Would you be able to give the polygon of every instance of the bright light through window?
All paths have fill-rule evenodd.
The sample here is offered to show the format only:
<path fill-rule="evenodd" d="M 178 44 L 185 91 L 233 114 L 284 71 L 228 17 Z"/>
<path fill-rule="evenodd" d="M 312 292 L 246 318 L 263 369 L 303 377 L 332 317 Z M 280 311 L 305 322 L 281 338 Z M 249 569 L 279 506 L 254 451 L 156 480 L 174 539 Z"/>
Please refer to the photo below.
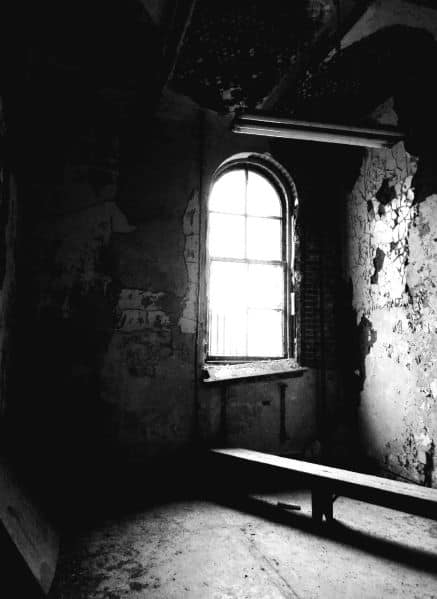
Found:
<path fill-rule="evenodd" d="M 268 178 L 246 166 L 226 171 L 215 181 L 210 194 L 208 210 L 208 355 L 213 358 L 282 357 L 286 355 L 286 294 L 287 270 L 286 246 L 284 236 L 285 227 L 283 205 L 278 191 Z"/>

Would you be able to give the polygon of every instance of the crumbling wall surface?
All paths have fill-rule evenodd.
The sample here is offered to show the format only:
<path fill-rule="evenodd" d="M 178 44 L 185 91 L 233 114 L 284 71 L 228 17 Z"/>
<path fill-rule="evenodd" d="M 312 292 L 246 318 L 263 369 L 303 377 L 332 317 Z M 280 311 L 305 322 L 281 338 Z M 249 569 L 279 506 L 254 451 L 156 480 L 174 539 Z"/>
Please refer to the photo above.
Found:
<path fill-rule="evenodd" d="M 170 452 L 192 441 L 195 418 L 194 403 L 196 370 L 195 363 L 195 342 L 197 307 L 198 260 L 197 255 L 198 231 L 199 159 L 199 120 L 202 114 L 196 104 L 165 94 L 158 111 L 132 161 L 125 166 L 124 181 L 120 186 L 119 204 L 132 226 L 131 233 L 113 235 L 110 244 L 112 275 L 117 282 L 118 293 L 115 308 L 115 320 L 107 351 L 104 356 L 101 374 L 103 400 L 117 416 L 116 436 L 130 459 Z"/>
<path fill-rule="evenodd" d="M 200 217 L 205 214 L 211 176 L 224 159 L 243 151 L 266 151 L 266 141 L 231 134 L 229 120 L 202 108 L 187 98 L 166 90 L 154 115 L 138 119 L 135 136 L 121 142 L 119 132 L 108 125 L 95 130 L 86 121 L 73 138 L 74 148 L 69 148 L 52 179 L 33 182 L 26 191 L 26 197 L 34 200 L 26 205 L 26 246 L 20 255 L 19 300 L 19 364 L 26 363 L 38 401 L 30 402 L 20 368 L 16 368 L 17 420 L 26 438 L 38 443 L 38 454 L 52 461 L 53 446 L 72 471 L 106 472 L 115 465 L 170 454 L 191 446 L 196 439 L 214 443 L 222 425 L 215 418 L 215 393 L 201 384 L 198 346 L 202 341 L 198 326 L 200 283 L 205 281 L 201 265 L 201 249 L 206 233 Z M 295 440 L 299 449 L 314 437 L 314 384 L 303 385 L 302 381 L 289 380 L 285 399 L 288 437 L 281 436 L 280 401 L 277 383 L 240 385 L 230 403 L 229 423 L 232 441 L 257 447 L 286 448 Z M 20 416 L 25 412 L 28 417 L 23 427 Z"/>
<path fill-rule="evenodd" d="M 402 142 L 390 149 L 368 150 L 364 158 L 360 176 L 349 199 L 347 219 L 348 251 L 347 273 L 353 286 L 353 305 L 360 337 L 361 365 L 354 373 L 361 390 L 358 412 L 362 446 L 370 457 L 376 460 L 380 468 L 424 484 L 437 486 L 437 469 L 434 449 L 437 436 L 437 290 L 436 283 L 437 195 L 415 196 L 415 177 L 421 162 L 406 151 Z"/>
<path fill-rule="evenodd" d="M 92 163 L 68 161 L 58 186 L 56 200 L 50 203 L 31 226 L 34 252 L 26 292 L 36 305 L 32 320 L 35 333 L 32 344 L 38 388 L 45 390 L 45 400 L 35 410 L 39 414 L 42 409 L 50 422 L 55 422 L 59 443 L 76 462 L 78 454 L 76 435 L 81 437 L 80 452 L 91 466 L 94 458 L 107 465 L 113 460 L 135 460 L 170 451 L 192 440 L 194 416 L 194 327 L 179 326 L 185 306 L 185 320 L 194 312 L 185 299 L 188 282 L 184 229 L 188 236 L 190 224 L 190 200 L 196 202 L 198 185 L 199 108 L 192 103 L 187 107 L 181 99 L 178 107 L 164 98 L 155 117 L 138 121 L 138 136 L 120 149 L 117 137 L 89 138 L 78 154 L 81 159 L 86 155 Z M 50 188 L 40 186 L 39 196 L 48 195 Z"/>
<path fill-rule="evenodd" d="M 116 320 L 116 308 L 119 289 L 111 268 L 110 243 L 114 235 L 125 236 L 133 230 L 115 201 L 119 170 L 118 139 L 110 134 L 104 139 L 84 125 L 75 141 L 77 154 L 72 152 L 60 171 L 52 169 L 53 180 L 22 184 L 22 201 L 24 240 L 19 249 L 17 276 L 17 305 L 18 317 L 13 370 L 15 399 L 13 409 L 17 443 L 34 449 L 31 456 L 24 456 L 30 462 L 46 461 L 46 467 L 53 473 L 52 468 L 65 477 L 96 468 L 95 457 L 103 465 L 106 461 L 106 452 L 114 434 L 116 416 L 102 401 L 100 390 L 100 369 Z M 26 363 L 26 377 L 22 372 L 22 365 Z M 29 394 L 29 380 L 33 382 Z"/>
<path fill-rule="evenodd" d="M 80 1 L 60 11 L 54 3 L 30 11 L 24 24 L 18 7 L 11 10 L 9 25 L 15 32 L 11 54 L 17 53 L 16 72 L 5 80 L 5 101 L 8 111 L 8 162 L 15 168 L 18 192 L 21 242 L 17 250 L 14 356 L 9 375 L 13 398 L 12 418 L 16 444 L 31 468 L 54 471 L 73 485 L 74 475 L 86 470 L 97 472 L 100 466 L 113 463 L 107 449 L 116 445 L 127 420 L 121 417 L 126 410 L 125 387 L 116 408 L 104 397 L 102 372 L 114 332 L 121 327 L 122 312 L 119 297 L 126 303 L 120 278 L 115 270 L 114 242 L 135 234 L 136 230 L 119 203 L 120 180 L 130 156 L 135 154 L 138 141 L 135 133 L 150 120 L 160 94 L 161 51 L 158 31 L 139 1 L 115 1 L 90 3 Z M 151 289 L 138 283 L 137 289 L 147 292 Z M 147 202 L 147 193 L 143 193 L 141 203 Z"/>

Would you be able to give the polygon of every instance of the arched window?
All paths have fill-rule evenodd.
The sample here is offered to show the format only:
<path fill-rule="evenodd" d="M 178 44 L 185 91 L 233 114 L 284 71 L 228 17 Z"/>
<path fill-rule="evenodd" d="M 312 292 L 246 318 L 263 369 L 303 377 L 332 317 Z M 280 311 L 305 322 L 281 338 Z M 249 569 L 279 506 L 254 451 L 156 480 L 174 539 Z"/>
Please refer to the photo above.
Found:
<path fill-rule="evenodd" d="M 291 352 L 291 308 L 290 293 L 292 253 L 291 226 L 289 205 L 294 206 L 295 197 L 290 197 L 289 185 L 280 167 L 275 161 L 254 155 L 247 158 L 236 158 L 226 161 L 217 171 L 213 179 L 208 203 L 207 268 L 208 340 L 207 358 L 211 360 L 235 360 L 290 357 Z"/>

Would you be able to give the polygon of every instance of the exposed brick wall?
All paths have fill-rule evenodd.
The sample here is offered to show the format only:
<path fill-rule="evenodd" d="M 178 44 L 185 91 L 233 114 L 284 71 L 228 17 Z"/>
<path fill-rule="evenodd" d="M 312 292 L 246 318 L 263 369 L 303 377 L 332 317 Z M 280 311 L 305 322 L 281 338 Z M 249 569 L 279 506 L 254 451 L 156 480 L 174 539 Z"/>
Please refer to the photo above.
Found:
<path fill-rule="evenodd" d="M 353 172 L 359 167 L 361 153 L 344 147 L 321 144 L 292 142 L 287 141 L 274 143 L 275 154 L 292 175 L 296 184 L 299 198 L 299 210 L 297 222 L 297 234 L 299 241 L 299 248 L 296 265 L 299 290 L 297 310 L 298 314 L 298 352 L 300 361 L 303 365 L 317 368 L 324 364 L 325 368 L 336 368 L 339 364 L 339 347 L 337 341 L 342 316 L 340 307 L 342 300 L 341 270 L 342 258 L 342 232 L 343 222 L 342 211 L 347 183 L 346 178 L 340 179 L 334 165 L 342 164 Z"/>
<path fill-rule="evenodd" d="M 302 281 L 301 288 L 301 337 L 300 341 L 301 345 L 301 363 L 308 366 L 316 366 L 321 362 L 320 341 L 321 335 L 320 322 L 320 243 L 316 236 L 305 228 L 302 235 L 301 242 L 301 263 L 300 265 Z"/>
<path fill-rule="evenodd" d="M 337 231 L 328 226 L 321 230 L 312 228 L 308 222 L 302 235 L 301 244 L 301 351 L 301 361 L 303 365 L 314 367 L 320 367 L 324 360 L 326 368 L 334 368 L 337 364 L 336 297 L 341 261 Z"/>

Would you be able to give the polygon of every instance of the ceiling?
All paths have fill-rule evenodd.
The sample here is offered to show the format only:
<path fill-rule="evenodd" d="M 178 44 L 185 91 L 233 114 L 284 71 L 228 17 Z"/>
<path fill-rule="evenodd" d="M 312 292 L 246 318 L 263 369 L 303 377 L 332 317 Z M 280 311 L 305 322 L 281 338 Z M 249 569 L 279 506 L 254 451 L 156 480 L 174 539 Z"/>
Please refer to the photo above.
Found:
<path fill-rule="evenodd" d="M 197 0 L 171 80 L 172 87 L 192 97 L 201 104 L 222 112 L 259 109 L 267 107 L 284 80 L 300 73 L 312 63 L 325 57 L 351 24 L 359 18 L 368 5 L 368 0 L 271 0 L 265 3 L 254 0 Z"/>
<path fill-rule="evenodd" d="M 341 40 L 372 7 L 384 6 L 387 14 L 392 6 L 402 5 L 410 11 L 422 12 L 422 24 L 431 12 L 435 0 L 238 0 L 92 0 L 80 0 L 67 4 L 49 0 L 42 4 L 31 3 L 25 19 L 19 3 L 9 3 L 11 29 L 14 33 L 0 59 L 13 56 L 15 61 L 8 73 L 9 112 L 17 111 L 15 126 L 26 134 L 33 128 L 35 140 L 41 138 L 40 128 L 47 139 L 50 124 L 53 146 L 58 149 L 70 133 L 73 139 L 79 126 L 86 129 L 89 123 L 99 123 L 100 130 L 117 129 L 135 136 L 139 119 L 147 120 L 153 115 L 165 85 L 222 114 L 257 110 L 299 118 L 356 121 L 356 111 L 365 114 L 380 100 L 386 99 L 389 88 L 416 79 L 409 87 L 417 86 L 418 77 L 432 81 L 425 71 L 434 62 L 429 53 L 430 45 L 418 28 L 392 27 L 389 33 L 367 33 L 361 41 L 339 51 Z M 437 16 L 433 43 L 437 34 Z M 431 95 L 425 91 L 421 98 Z"/>
<path fill-rule="evenodd" d="M 427 55 L 430 40 L 424 41 L 420 23 L 426 27 L 428 21 L 434 20 L 437 38 L 437 19 L 429 19 L 429 8 L 436 8 L 435 0 L 271 0 L 264 2 L 257 0 L 197 0 L 192 7 L 182 41 L 177 48 L 174 68 L 170 70 L 170 85 L 176 90 L 192 98 L 201 105 L 223 113 L 262 111 L 301 118 L 334 118 L 338 120 L 355 121 L 358 113 L 364 114 L 386 98 L 391 88 L 399 86 L 403 77 L 408 81 L 423 75 L 423 59 L 417 64 L 418 56 Z M 368 11 L 373 14 L 373 21 L 385 31 L 367 32 L 351 48 L 340 48 L 341 40 Z M 381 8 L 389 17 L 387 27 L 378 21 Z M 335 107 L 337 96 L 344 101 Z M 321 104 L 326 105 L 326 110 L 319 111 Z"/>

